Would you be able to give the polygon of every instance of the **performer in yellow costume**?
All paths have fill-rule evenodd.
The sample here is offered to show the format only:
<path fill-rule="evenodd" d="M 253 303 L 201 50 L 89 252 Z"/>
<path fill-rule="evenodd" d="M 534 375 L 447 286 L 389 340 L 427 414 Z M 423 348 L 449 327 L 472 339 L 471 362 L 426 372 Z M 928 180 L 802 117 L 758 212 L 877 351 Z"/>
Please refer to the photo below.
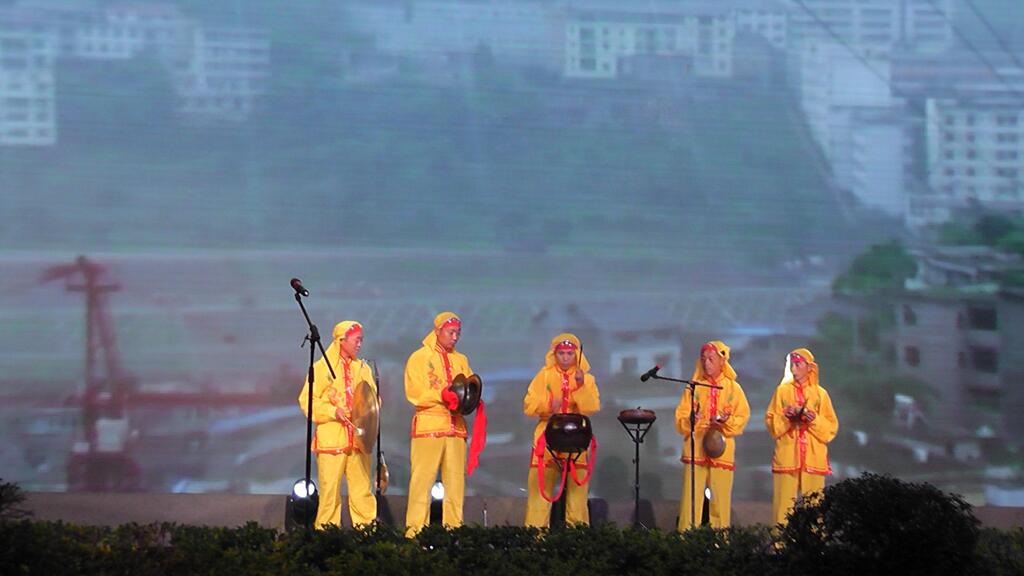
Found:
<path fill-rule="evenodd" d="M 443 312 L 434 318 L 434 329 L 422 340 L 423 346 L 410 355 L 405 370 L 405 391 L 407 399 L 416 409 L 412 420 L 410 453 L 411 469 L 406 520 L 407 536 L 412 537 L 429 523 L 430 491 L 440 470 L 444 490 L 443 511 L 443 524 L 447 527 L 461 526 L 463 522 L 463 506 L 467 453 L 467 431 L 464 416 L 453 411 L 458 405 L 458 398 L 450 388 L 453 378 L 461 373 L 467 377 L 473 374 L 466 356 L 456 351 L 455 346 L 461 336 L 461 320 L 453 312 Z"/>
<path fill-rule="evenodd" d="M 832 474 L 828 458 L 827 444 L 837 435 L 838 420 L 827 392 L 819 383 L 819 370 L 811 352 L 803 347 L 789 354 L 783 379 L 777 388 L 765 412 L 765 424 L 775 443 L 772 466 L 773 476 L 773 521 L 778 524 L 784 524 L 798 497 L 824 489 L 825 476 Z"/>
<path fill-rule="evenodd" d="M 574 334 L 564 333 L 554 337 L 545 358 L 545 366 L 540 369 L 530 384 L 524 400 L 524 413 L 539 420 L 533 435 L 534 445 L 545 430 L 549 418 L 556 413 L 574 413 L 588 416 L 600 410 L 600 398 L 595 379 L 589 372 L 590 366 L 582 351 L 579 339 Z M 549 526 L 551 503 L 541 494 L 536 466 L 542 465 L 546 493 L 557 491 L 553 488 L 562 477 L 558 465 L 549 453 L 545 452 L 539 459 L 535 453 L 531 458 L 530 471 L 528 477 L 528 493 L 525 526 L 544 527 Z M 577 478 L 571 472 L 566 479 L 566 524 L 589 524 L 588 499 L 590 474 L 593 463 L 585 453 L 576 462 L 576 469 L 584 469 L 587 473 L 584 478 Z"/>
<path fill-rule="evenodd" d="M 351 422 L 352 412 L 353 388 L 365 380 L 376 394 L 376 385 L 370 367 L 357 357 L 363 343 L 363 328 L 358 322 L 347 320 L 336 325 L 333 330 L 333 339 L 324 356 L 314 365 L 313 418 L 316 428 L 310 449 L 316 454 L 320 495 L 315 527 L 322 528 L 328 524 L 341 525 L 340 496 L 340 484 L 342 476 L 347 476 L 349 510 L 354 526 L 365 525 L 374 521 L 377 513 L 376 499 L 371 492 L 370 474 L 371 470 L 370 455 L 362 452 L 355 440 L 356 430 Z M 298 398 L 298 403 L 308 418 L 308 379 Z M 329 360 L 338 380 L 333 380 L 327 365 Z"/>
<path fill-rule="evenodd" d="M 684 436 L 682 463 L 684 463 L 683 486 L 677 530 L 682 531 L 691 527 L 691 462 L 695 467 L 694 472 L 696 485 L 694 519 L 698 525 L 702 516 L 705 486 L 710 488 L 709 520 L 712 527 L 721 528 L 730 526 L 731 512 L 731 495 L 735 462 L 735 437 L 742 433 L 749 419 L 750 413 L 749 405 L 742 389 L 736 381 L 736 374 L 729 362 L 730 348 L 720 340 L 703 344 L 691 380 L 720 386 L 722 390 L 698 386 L 696 390 L 696 409 L 695 454 L 690 455 L 690 388 L 685 388 L 675 413 L 676 430 Z M 705 454 L 703 444 L 704 436 L 711 427 L 720 430 L 725 439 L 725 451 L 720 457 L 712 458 Z"/>

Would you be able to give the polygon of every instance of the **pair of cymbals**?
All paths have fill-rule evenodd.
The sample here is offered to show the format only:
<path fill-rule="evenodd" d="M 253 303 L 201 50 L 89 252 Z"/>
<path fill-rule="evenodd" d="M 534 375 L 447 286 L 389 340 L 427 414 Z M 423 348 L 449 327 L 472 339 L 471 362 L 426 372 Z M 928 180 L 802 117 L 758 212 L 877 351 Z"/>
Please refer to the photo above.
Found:
<path fill-rule="evenodd" d="M 453 411 L 463 415 L 468 415 L 474 412 L 477 408 L 480 402 L 482 394 L 482 379 L 476 374 L 466 376 L 462 374 L 458 374 L 453 379 L 451 386 L 451 390 L 458 397 L 459 401 L 457 408 Z"/>

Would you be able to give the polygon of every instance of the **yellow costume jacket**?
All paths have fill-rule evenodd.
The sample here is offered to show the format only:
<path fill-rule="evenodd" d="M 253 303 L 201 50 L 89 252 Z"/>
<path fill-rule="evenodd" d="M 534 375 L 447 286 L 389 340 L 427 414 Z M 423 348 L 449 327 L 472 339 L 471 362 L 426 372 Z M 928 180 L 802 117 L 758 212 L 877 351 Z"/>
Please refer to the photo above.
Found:
<path fill-rule="evenodd" d="M 352 399 L 352 391 L 356 385 L 363 381 L 368 383 L 376 395 L 376 385 L 369 365 L 360 359 L 345 361 L 336 354 L 336 348 L 333 346 L 327 350 L 328 356 L 333 356 L 332 365 L 338 380 L 333 380 L 323 358 L 314 365 L 313 421 L 316 425 L 316 430 L 312 441 L 311 450 L 317 453 L 347 454 L 353 452 L 361 452 L 354 442 L 354 430 L 352 426 L 338 419 L 335 413 L 339 407 L 350 414 Z M 298 402 L 307 418 L 308 385 L 307 380 L 298 398 Z"/>
<path fill-rule="evenodd" d="M 563 372 L 553 364 L 540 369 L 529 386 L 524 401 L 524 413 L 528 416 L 535 417 L 539 419 L 533 435 L 534 446 L 539 437 L 544 433 L 548 420 L 554 412 L 555 398 L 563 396 L 563 383 L 567 383 L 568 397 L 571 404 L 565 411 L 589 416 L 600 410 L 600 398 L 595 378 L 590 373 L 585 373 L 582 385 L 576 383 L 576 367 L 572 368 L 567 372 Z M 576 465 L 587 464 L 586 455 L 581 455 Z M 550 456 L 546 455 L 545 460 L 551 464 Z M 531 467 L 536 467 L 536 462 L 531 459 Z"/>
<path fill-rule="evenodd" d="M 415 408 L 411 431 L 411 438 L 455 436 L 461 438 L 467 438 L 466 422 L 463 416 L 449 410 L 442 401 L 441 392 L 450 385 L 453 378 L 459 374 L 469 376 L 473 374 L 466 356 L 456 351 L 445 353 L 435 346 L 424 345 L 411 354 L 407 362 L 405 373 L 405 391 L 407 399 Z M 449 364 L 446 369 L 445 356 Z"/>
<path fill-rule="evenodd" d="M 774 473 L 784 473 L 802 471 L 813 474 L 828 475 L 832 473 L 828 458 L 827 445 L 838 433 L 838 420 L 827 391 L 815 382 L 815 377 L 809 384 L 801 388 L 792 380 L 785 381 L 778 386 L 770 402 L 765 415 L 765 423 L 768 431 L 775 440 L 772 468 Z M 816 418 L 809 424 L 790 421 L 783 412 L 787 406 L 801 407 L 805 405 L 816 413 Z"/>
<path fill-rule="evenodd" d="M 723 388 L 716 391 L 716 415 L 728 412 L 732 413 L 724 422 L 717 424 L 725 438 L 726 447 L 724 452 L 719 458 L 710 458 L 704 453 L 703 438 L 705 433 L 711 425 L 711 415 L 710 410 L 712 389 L 705 387 L 697 387 L 696 395 L 699 414 L 694 448 L 696 453 L 692 458 L 690 452 L 690 405 L 691 401 L 689 388 L 685 388 L 675 412 L 676 429 L 684 437 L 682 462 L 709 466 L 731 470 L 735 469 L 735 436 L 741 435 L 750 418 L 750 408 L 742 388 L 735 380 L 722 374 L 715 383 Z M 708 378 L 693 378 L 694 381 L 710 383 Z"/>

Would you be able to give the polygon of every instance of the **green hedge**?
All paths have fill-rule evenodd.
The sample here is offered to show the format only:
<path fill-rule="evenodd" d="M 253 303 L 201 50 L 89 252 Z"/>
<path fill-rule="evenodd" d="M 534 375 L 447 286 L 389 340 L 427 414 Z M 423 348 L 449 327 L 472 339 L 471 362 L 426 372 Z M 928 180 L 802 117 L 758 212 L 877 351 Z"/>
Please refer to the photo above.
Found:
<path fill-rule="evenodd" d="M 519 527 L 465 527 L 449 531 L 435 527 L 428 528 L 415 540 L 406 540 L 399 531 L 381 525 L 363 530 L 331 529 L 308 536 L 301 533 L 285 534 L 253 524 L 232 529 L 170 525 L 125 525 L 117 528 L 91 527 L 24 520 L 0 524 L 0 574 L 136 575 L 193 574 L 224 575 L 374 574 L 405 575 L 529 574 L 564 575 L 599 574 L 674 575 L 832 574 L 833 559 L 824 555 L 817 566 L 793 562 L 807 555 L 779 545 L 767 528 L 759 527 L 718 531 L 705 528 L 680 534 L 617 528 L 610 525 L 545 532 Z M 898 574 L 1024 575 L 1024 529 L 1010 531 L 980 530 L 977 545 L 966 564 L 937 566 L 932 562 L 899 564 Z M 837 572 L 848 573 L 857 565 L 855 561 Z"/>
<path fill-rule="evenodd" d="M 785 528 L 749 527 L 718 530 L 704 528 L 683 533 L 621 529 L 609 524 L 547 531 L 518 527 L 466 527 L 450 530 L 429 526 L 415 540 L 407 540 L 398 529 L 377 525 L 362 530 L 332 529 L 311 533 L 284 533 L 251 523 L 241 528 L 213 528 L 165 524 L 94 527 L 20 519 L 0 521 L 0 575 L 24 574 L 153 575 L 176 574 L 241 575 L 358 574 L 418 575 L 535 574 L 575 576 L 595 574 L 680 575 L 688 576 L 841 574 L 1024 575 L 1024 530 L 980 529 L 964 501 L 926 485 L 906 484 L 892 478 L 869 475 L 837 484 L 796 509 Z"/>

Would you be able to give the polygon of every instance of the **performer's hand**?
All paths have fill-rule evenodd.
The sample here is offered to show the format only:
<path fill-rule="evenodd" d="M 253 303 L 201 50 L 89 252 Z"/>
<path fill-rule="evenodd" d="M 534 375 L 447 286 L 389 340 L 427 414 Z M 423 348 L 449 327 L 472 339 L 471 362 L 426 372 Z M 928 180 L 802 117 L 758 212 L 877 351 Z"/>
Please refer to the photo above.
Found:
<path fill-rule="evenodd" d="M 816 418 L 816 414 L 810 409 L 805 409 L 803 414 L 803 418 L 806 422 L 810 423 Z"/>
<path fill-rule="evenodd" d="M 581 387 L 584 383 L 585 373 L 581 370 L 577 369 L 575 373 L 575 380 L 577 387 Z"/>
<path fill-rule="evenodd" d="M 346 409 L 342 407 L 338 407 L 335 412 L 335 416 L 337 420 L 344 422 L 351 419 L 351 411 Z"/>
<path fill-rule="evenodd" d="M 458 408 L 459 402 L 458 396 L 448 387 L 443 390 L 441 394 L 443 404 L 451 411 L 454 411 Z"/>
<path fill-rule="evenodd" d="M 576 404 L 570 400 L 564 403 L 561 396 L 555 396 L 552 402 L 552 407 L 553 413 L 559 413 L 563 412 L 563 406 L 565 412 L 576 413 Z"/>
<path fill-rule="evenodd" d="M 556 394 L 549 389 L 547 393 L 548 397 L 547 405 L 550 411 L 550 413 L 555 414 L 560 412 L 562 397 L 560 393 Z"/>
<path fill-rule="evenodd" d="M 797 410 L 792 406 L 786 406 L 783 412 L 784 416 L 789 419 L 795 419 L 797 414 Z"/>

